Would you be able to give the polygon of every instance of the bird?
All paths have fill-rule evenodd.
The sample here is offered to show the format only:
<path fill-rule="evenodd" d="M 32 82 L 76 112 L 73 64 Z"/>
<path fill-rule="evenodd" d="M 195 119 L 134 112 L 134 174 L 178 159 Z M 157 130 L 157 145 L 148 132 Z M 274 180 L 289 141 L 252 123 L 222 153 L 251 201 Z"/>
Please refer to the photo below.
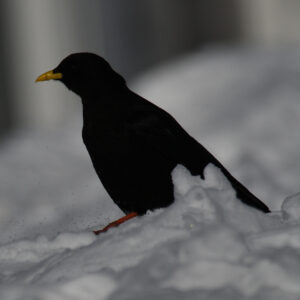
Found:
<path fill-rule="evenodd" d="M 124 78 L 116 72 L 104 58 L 93 53 L 85 52 L 71 54 L 62 60 L 57 67 L 44 73 L 37 78 L 36 82 L 51 80 L 61 81 L 69 90 L 80 96 L 82 102 L 83 120 L 82 137 L 96 172 L 105 189 L 118 207 L 124 212 L 125 216 L 94 232 L 98 234 L 106 231 L 110 228 L 117 226 L 134 217 L 144 215 L 147 211 L 167 207 L 174 202 L 174 188 L 171 174 L 173 169 L 180 164 L 187 168 L 193 175 L 197 175 L 204 179 L 204 169 L 208 164 L 212 164 L 221 170 L 234 189 L 237 197 L 243 203 L 264 213 L 270 212 L 269 208 L 234 177 L 211 153 L 189 134 L 183 128 L 169 113 L 137 94 L 128 87 Z"/>

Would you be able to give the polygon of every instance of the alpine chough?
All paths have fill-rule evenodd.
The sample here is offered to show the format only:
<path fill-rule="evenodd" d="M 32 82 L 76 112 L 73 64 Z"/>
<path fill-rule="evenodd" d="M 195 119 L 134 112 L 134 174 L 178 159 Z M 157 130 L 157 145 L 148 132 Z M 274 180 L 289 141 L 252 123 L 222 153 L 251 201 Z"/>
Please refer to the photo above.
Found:
<path fill-rule="evenodd" d="M 221 163 L 209 152 L 183 129 L 175 119 L 165 111 L 135 93 L 128 88 L 123 77 L 116 73 L 104 59 L 97 55 L 90 53 L 74 53 L 65 58 L 56 68 L 39 76 L 35 81 L 43 81 L 52 79 L 60 81 L 69 89 L 81 97 L 83 109 L 83 124 L 82 137 L 91 158 L 94 167 L 103 185 L 113 200 L 125 214 L 124 217 L 95 232 L 97 234 L 118 225 L 135 216 L 145 214 L 147 211 L 169 206 L 174 200 L 171 173 L 177 164 L 183 165 L 194 175 L 199 175 L 204 179 L 204 169 L 208 164 L 212 164 L 219 168 L 230 182 L 238 197 L 242 202 L 263 212 L 268 213 L 270 209 L 229 173 Z"/>

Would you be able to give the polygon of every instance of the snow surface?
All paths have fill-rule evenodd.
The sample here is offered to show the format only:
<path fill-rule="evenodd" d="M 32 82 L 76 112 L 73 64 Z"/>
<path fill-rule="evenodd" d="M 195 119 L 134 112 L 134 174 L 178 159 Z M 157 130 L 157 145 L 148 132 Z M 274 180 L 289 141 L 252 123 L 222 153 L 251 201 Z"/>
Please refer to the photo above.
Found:
<path fill-rule="evenodd" d="M 99 183 L 80 137 L 80 124 L 75 122 L 71 127 L 53 132 L 34 132 L 17 134 L 0 147 L 0 299 L 11 300 L 43 299 L 47 300 L 84 299 L 181 299 L 299 299 L 300 295 L 300 165 L 299 94 L 300 56 L 296 51 L 286 50 L 212 50 L 191 56 L 148 73 L 133 85 L 134 89 L 168 110 L 195 136 L 216 155 L 231 171 L 272 208 L 273 212 L 267 215 L 246 206 L 236 199 L 234 191 L 218 169 L 210 164 L 205 171 L 205 180 L 192 176 L 183 166 L 177 166 L 172 175 L 175 186 L 175 203 L 171 206 L 131 220 L 96 237 L 90 232 L 123 215 L 109 198 Z"/>

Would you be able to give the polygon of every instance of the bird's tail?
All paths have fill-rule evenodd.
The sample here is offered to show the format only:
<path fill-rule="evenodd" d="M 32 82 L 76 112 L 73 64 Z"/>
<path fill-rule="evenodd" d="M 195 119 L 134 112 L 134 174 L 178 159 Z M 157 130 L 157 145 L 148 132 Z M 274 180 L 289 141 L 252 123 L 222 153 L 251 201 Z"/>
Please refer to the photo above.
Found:
<path fill-rule="evenodd" d="M 228 179 L 232 185 L 236 192 L 236 194 L 237 198 L 241 200 L 244 203 L 250 206 L 260 210 L 265 213 L 269 213 L 270 209 L 260 200 L 236 179 L 224 168 L 225 169 L 221 168 L 224 174 Z"/>

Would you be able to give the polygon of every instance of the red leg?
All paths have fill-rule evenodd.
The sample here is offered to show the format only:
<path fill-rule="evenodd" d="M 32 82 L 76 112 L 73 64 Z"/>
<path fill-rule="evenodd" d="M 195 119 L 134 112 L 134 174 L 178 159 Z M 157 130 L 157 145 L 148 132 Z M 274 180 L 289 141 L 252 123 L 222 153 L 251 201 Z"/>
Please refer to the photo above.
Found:
<path fill-rule="evenodd" d="M 113 222 L 112 222 L 102 229 L 94 231 L 95 235 L 97 235 L 103 232 L 105 232 L 109 229 L 113 227 L 116 227 L 121 224 L 139 215 L 135 212 L 132 212 L 117 220 Z"/>

